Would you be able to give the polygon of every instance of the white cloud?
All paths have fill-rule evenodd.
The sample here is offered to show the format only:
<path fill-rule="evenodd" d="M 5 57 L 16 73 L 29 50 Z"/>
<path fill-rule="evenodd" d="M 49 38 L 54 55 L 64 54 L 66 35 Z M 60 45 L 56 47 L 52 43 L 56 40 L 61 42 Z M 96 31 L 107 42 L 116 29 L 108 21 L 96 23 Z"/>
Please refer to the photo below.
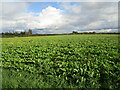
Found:
<path fill-rule="evenodd" d="M 42 10 L 42 12 L 38 13 L 32 13 L 34 12 L 26 13 L 22 12 L 27 8 L 28 4 L 27 3 L 23 3 L 19 4 L 20 3 L 15 4 L 9 3 L 5 4 L 6 6 L 3 7 L 3 10 L 7 10 L 3 12 L 3 30 L 9 30 L 16 29 L 20 30 L 27 29 L 32 29 L 36 28 L 40 29 L 42 28 L 46 30 L 36 31 L 39 33 L 69 33 L 73 31 L 74 30 L 85 31 L 89 31 L 92 29 L 112 28 L 117 28 L 118 18 L 117 19 L 118 13 L 118 8 L 117 4 L 119 3 L 95 3 L 97 2 L 90 3 L 92 2 L 86 3 L 79 3 L 79 2 L 74 4 L 66 3 L 61 3 L 61 7 L 65 8 L 63 10 L 50 6 L 49 6 Z M 10 6 L 10 10 L 9 9 Z M 18 9 L 19 8 L 21 9 Z"/>
<path fill-rule="evenodd" d="M 20 32 L 24 32 L 24 30 L 22 29 L 17 29 L 14 31 Z"/>
<path fill-rule="evenodd" d="M 72 13 L 70 12 L 67 18 L 71 19 L 71 21 L 72 25 L 80 28 L 80 30 L 98 29 L 101 28 L 117 28 L 118 26 L 118 3 L 113 2 L 111 3 L 112 2 L 107 3 L 103 2 L 105 3 L 101 2 L 101 3 L 96 2 L 92 2 L 94 3 L 88 2 L 90 3 L 80 3 L 73 6 L 77 7 L 77 9 L 80 9 L 79 12 L 80 10 L 79 14 L 74 13 L 74 12 Z M 70 8 L 71 11 L 72 9 L 71 10 L 72 6 L 73 5 L 69 5 L 65 3 L 63 4 L 66 9 Z M 68 17 L 72 17 L 70 18 Z"/>
<path fill-rule="evenodd" d="M 118 29 L 102 29 L 100 30 L 94 30 L 97 32 L 118 32 Z"/>
<path fill-rule="evenodd" d="M 40 26 L 45 27 L 49 26 L 47 27 L 51 28 L 50 27 L 56 26 L 56 24 L 60 24 L 62 22 L 60 22 L 62 18 L 62 13 L 61 15 L 62 11 L 62 10 L 54 8 L 55 7 L 48 6 L 46 9 L 42 10 L 42 11 L 39 16 L 40 24 Z"/>
<path fill-rule="evenodd" d="M 13 2 L 15 3 L 9 2 L 5 2 L 7 3 L 2 3 L 2 13 L 3 19 L 8 19 L 6 20 L 11 19 L 12 19 L 18 15 L 26 9 L 27 9 L 27 7 L 28 3 L 23 3 Z"/>

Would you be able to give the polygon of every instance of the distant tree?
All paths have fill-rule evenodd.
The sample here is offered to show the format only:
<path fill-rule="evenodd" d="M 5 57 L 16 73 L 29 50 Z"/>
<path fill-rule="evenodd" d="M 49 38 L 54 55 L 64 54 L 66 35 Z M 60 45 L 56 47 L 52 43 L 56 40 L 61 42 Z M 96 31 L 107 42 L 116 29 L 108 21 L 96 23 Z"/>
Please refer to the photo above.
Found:
<path fill-rule="evenodd" d="M 18 36 L 19 33 L 18 32 L 14 32 L 13 35 Z"/>
<path fill-rule="evenodd" d="M 97 32 L 93 31 L 93 35 L 94 34 Z"/>
<path fill-rule="evenodd" d="M 76 31 L 71 32 L 74 34 L 78 34 L 78 32 Z"/>
<path fill-rule="evenodd" d="M 90 32 L 83 32 L 83 34 L 88 34 Z"/>
<path fill-rule="evenodd" d="M 30 28 L 28 32 L 29 34 L 30 36 L 32 34 L 32 30 Z"/>
<path fill-rule="evenodd" d="M 21 32 L 20 35 L 20 36 L 24 36 L 25 34 L 25 32 Z"/>
<path fill-rule="evenodd" d="M 25 31 L 25 36 L 28 37 L 29 35 L 29 33 Z"/>

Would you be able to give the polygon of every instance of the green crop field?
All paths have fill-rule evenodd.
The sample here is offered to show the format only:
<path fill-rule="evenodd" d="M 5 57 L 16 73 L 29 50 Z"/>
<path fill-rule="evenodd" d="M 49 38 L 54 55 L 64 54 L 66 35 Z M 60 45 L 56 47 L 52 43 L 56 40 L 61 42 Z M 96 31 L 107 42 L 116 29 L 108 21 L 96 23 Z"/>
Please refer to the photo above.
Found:
<path fill-rule="evenodd" d="M 118 51 L 119 47 L 118 40 L 118 35 L 109 35 L 105 34 L 107 35 L 71 35 L 51 36 L 29 37 L 2 38 L 2 87 L 5 88 L 110 88 L 108 89 L 120 88 L 120 60 Z"/>

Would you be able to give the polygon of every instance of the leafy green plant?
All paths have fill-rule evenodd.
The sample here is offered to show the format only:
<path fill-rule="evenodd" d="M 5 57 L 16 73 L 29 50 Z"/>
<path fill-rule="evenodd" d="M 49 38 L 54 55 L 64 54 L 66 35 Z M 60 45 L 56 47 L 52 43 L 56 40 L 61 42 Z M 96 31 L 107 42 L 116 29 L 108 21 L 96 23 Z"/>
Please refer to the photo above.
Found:
<path fill-rule="evenodd" d="M 110 89 L 119 88 L 120 84 L 119 82 L 120 80 L 120 65 L 118 49 L 118 36 L 116 35 L 67 35 L 65 36 L 55 36 L 35 37 L 7 38 L 3 38 L 2 49 L 2 56 L 3 78 L 3 88 L 108 88 Z"/>

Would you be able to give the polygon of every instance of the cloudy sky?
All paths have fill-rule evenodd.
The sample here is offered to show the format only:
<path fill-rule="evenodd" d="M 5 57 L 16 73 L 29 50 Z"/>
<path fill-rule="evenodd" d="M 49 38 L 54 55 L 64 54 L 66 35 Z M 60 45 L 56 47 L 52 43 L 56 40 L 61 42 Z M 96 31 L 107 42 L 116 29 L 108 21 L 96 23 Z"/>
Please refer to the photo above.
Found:
<path fill-rule="evenodd" d="M 71 33 L 72 31 L 85 32 L 89 31 L 104 32 L 117 32 L 118 24 L 118 3 L 116 2 L 29 2 L 31 3 L 25 2 L 3 2 L 2 5 L 2 11 L 1 9 L 2 15 L 2 28 L 1 32 L 6 32 L 10 31 L 11 32 L 15 31 L 19 32 L 31 29 L 34 31 L 32 32 L 41 33 Z"/>

